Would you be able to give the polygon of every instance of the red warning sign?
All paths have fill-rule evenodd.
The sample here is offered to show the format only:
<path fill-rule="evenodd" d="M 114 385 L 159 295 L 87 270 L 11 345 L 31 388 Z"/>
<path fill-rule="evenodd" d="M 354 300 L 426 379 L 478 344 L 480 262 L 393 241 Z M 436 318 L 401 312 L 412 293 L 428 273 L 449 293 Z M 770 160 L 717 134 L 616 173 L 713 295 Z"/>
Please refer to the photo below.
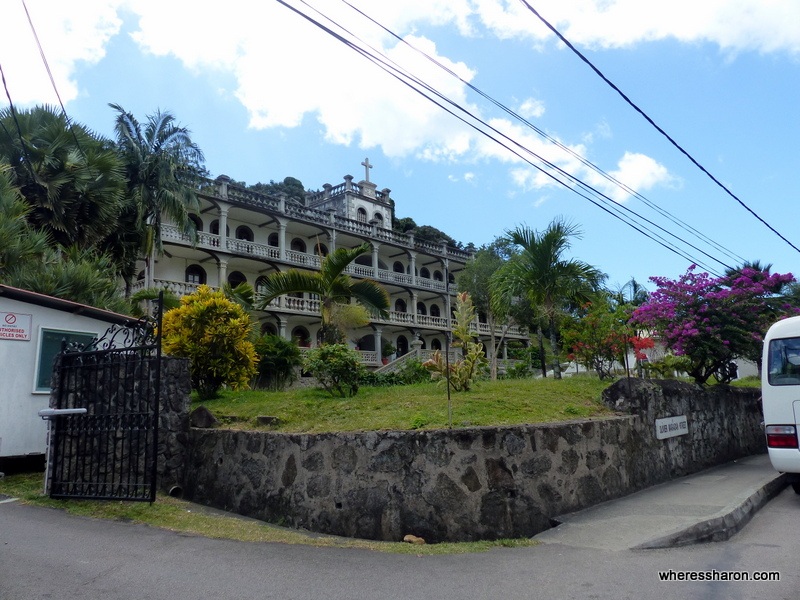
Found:
<path fill-rule="evenodd" d="M 32 321 L 32 315 L 20 313 L 0 312 L 0 339 L 23 341 L 30 341 L 31 337 Z"/>

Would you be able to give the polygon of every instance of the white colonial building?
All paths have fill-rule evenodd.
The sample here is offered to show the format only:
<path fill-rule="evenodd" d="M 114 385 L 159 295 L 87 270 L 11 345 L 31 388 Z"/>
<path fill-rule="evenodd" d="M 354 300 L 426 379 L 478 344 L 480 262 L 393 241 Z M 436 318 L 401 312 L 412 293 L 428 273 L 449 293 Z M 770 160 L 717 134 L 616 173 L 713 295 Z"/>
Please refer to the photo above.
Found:
<path fill-rule="evenodd" d="M 303 203 L 280 196 L 271 196 L 242 188 L 223 175 L 208 181 L 199 194 L 200 210 L 191 216 L 198 232 L 195 244 L 177 227 L 165 225 L 161 228 L 165 253 L 156 259 L 152 274 L 142 273 L 138 286 L 164 287 L 180 296 L 192 292 L 202 283 L 212 287 L 249 282 L 258 293 L 260 284 L 269 274 L 290 269 L 318 270 L 321 258 L 338 247 L 354 248 L 368 241 L 373 251 L 360 257 L 348 269 L 354 278 L 370 278 L 381 284 L 391 297 L 389 318 L 373 320 L 368 327 L 349 333 L 350 345 L 362 352 L 365 364 L 372 366 L 408 354 L 411 349 L 433 350 L 445 348 L 445 335 L 451 326 L 448 312 L 454 305 L 455 279 L 470 258 L 470 253 L 442 244 L 432 244 L 392 230 L 394 204 L 389 189 L 379 190 L 369 179 L 370 164 L 366 160 L 364 180 L 355 184 L 350 174 L 338 185 L 325 184 L 321 192 L 307 194 Z M 318 299 L 305 294 L 277 298 L 267 311 L 256 313 L 262 331 L 277 334 L 306 347 L 316 345 L 321 324 Z M 504 339 L 528 340 L 526 332 L 511 326 Z M 475 322 L 475 334 L 488 341 L 489 327 L 480 319 Z M 385 357 L 382 350 L 391 344 L 397 353 Z"/>

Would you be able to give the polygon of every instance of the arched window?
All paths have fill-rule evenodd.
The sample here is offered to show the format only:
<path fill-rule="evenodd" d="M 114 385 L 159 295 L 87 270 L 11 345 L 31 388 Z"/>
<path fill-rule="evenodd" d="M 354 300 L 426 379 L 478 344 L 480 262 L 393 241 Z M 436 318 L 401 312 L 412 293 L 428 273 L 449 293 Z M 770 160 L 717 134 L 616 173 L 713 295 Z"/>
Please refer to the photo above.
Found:
<path fill-rule="evenodd" d="M 442 346 L 440 341 L 436 338 L 434 338 L 431 342 L 431 349 L 433 350 L 437 350 L 441 351 L 442 350 Z"/>
<path fill-rule="evenodd" d="M 277 232 L 272 232 L 268 237 L 268 244 L 269 246 L 278 247 L 279 245 L 279 236 Z"/>
<path fill-rule="evenodd" d="M 219 220 L 213 220 L 210 226 L 210 233 L 214 235 L 219 235 Z M 230 228 L 226 224 L 226 237 L 229 237 L 230 233 Z"/>
<path fill-rule="evenodd" d="M 381 213 L 377 212 L 374 215 L 373 219 L 377 222 L 377 226 L 379 227 L 383 227 L 383 216 Z"/>
<path fill-rule="evenodd" d="M 433 279 L 436 281 L 443 282 L 444 280 L 443 275 L 440 271 L 436 270 L 437 271 L 434 271 Z"/>
<path fill-rule="evenodd" d="M 201 285 L 206 283 L 206 273 L 204 269 L 198 265 L 189 265 L 185 271 L 185 282 L 194 285 Z"/>
<path fill-rule="evenodd" d="M 421 302 L 417 302 L 417 314 L 420 315 L 427 315 L 427 309 L 425 304 Z"/>
<path fill-rule="evenodd" d="M 317 243 L 314 247 L 314 254 L 323 257 L 328 255 L 329 251 L 326 245 L 319 243 Z"/>
<path fill-rule="evenodd" d="M 262 335 L 270 335 L 277 336 L 278 334 L 277 328 L 274 323 L 266 322 L 262 324 L 260 330 Z"/>
<path fill-rule="evenodd" d="M 404 265 L 400 262 L 396 260 L 393 264 L 393 272 L 400 273 L 406 273 Z"/>
<path fill-rule="evenodd" d="M 244 225 L 241 225 L 237 227 L 235 235 L 236 235 L 236 239 L 252 242 L 254 241 L 254 236 L 252 230 L 248 227 Z"/>
<path fill-rule="evenodd" d="M 430 279 L 430 274 L 429 270 L 425 267 L 422 267 L 420 270 L 419 276 L 423 278 Z"/>
<path fill-rule="evenodd" d="M 197 232 L 203 232 L 203 223 L 200 217 L 194 214 L 189 214 L 188 216 L 189 220 L 193 223 Z"/>
<path fill-rule="evenodd" d="M 367 213 L 365 209 L 363 208 L 358 208 L 357 211 L 357 220 L 360 222 L 366 223 L 367 221 Z"/>
<path fill-rule="evenodd" d="M 434 304 L 432 304 L 430 308 L 430 316 L 435 317 L 440 317 L 440 310 L 438 305 Z"/>
<path fill-rule="evenodd" d="M 228 275 L 227 282 L 234 288 L 243 283 L 247 283 L 247 279 L 244 274 L 238 271 L 234 271 Z"/>
<path fill-rule="evenodd" d="M 291 242 L 290 248 L 294 251 L 304 253 L 306 252 L 306 243 L 302 239 L 298 238 L 294 238 Z"/>
<path fill-rule="evenodd" d="M 407 311 L 407 306 L 405 301 L 401 299 L 397 299 L 395 303 L 395 312 L 404 313 L 408 312 Z"/>
<path fill-rule="evenodd" d="M 356 349 L 363 351 L 375 351 L 375 337 L 372 335 L 366 335 L 358 340 Z"/>
<path fill-rule="evenodd" d="M 448 279 L 450 285 L 455 284 L 455 275 L 451 272 L 450 271 Z"/>
<path fill-rule="evenodd" d="M 310 335 L 308 331 L 305 327 L 300 326 L 293 328 L 291 335 L 292 340 L 300 347 L 311 347 L 311 339 Z"/>

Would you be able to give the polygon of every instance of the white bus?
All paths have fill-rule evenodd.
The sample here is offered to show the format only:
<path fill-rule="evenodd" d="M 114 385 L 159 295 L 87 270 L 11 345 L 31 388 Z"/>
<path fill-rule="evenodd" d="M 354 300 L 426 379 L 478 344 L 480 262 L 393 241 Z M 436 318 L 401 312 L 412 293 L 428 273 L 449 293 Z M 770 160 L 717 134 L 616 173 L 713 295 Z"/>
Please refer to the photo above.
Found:
<path fill-rule="evenodd" d="M 771 326 L 764 341 L 761 382 L 765 432 L 770 460 L 775 469 L 786 474 L 795 492 L 800 494 L 800 448 L 798 442 L 798 430 L 800 426 L 800 315 L 779 321 Z"/>

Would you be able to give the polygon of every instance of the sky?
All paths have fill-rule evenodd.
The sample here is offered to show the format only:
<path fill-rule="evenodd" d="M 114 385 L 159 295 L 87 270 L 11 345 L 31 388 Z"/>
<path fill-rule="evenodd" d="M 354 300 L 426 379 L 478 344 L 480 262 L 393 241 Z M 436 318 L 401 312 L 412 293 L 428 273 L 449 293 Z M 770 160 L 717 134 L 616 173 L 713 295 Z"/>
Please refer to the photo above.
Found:
<path fill-rule="evenodd" d="M 126 0 L 7 0 L 0 28 L 0 61 L 7 90 L 0 95 L 0 107 L 22 109 L 61 102 L 70 118 L 112 138 L 115 102 L 143 121 L 157 110 L 169 110 L 203 150 L 211 177 L 223 174 L 251 184 L 295 176 L 310 190 L 341 183 L 346 174 L 365 179 L 364 158 L 374 165 L 368 176 L 381 189 L 390 188 L 398 216 L 438 228 L 460 242 L 483 246 L 517 226 L 541 231 L 558 218 L 578 228 L 567 255 L 596 266 L 608 275 L 607 286 L 615 290 L 633 278 L 652 291 L 651 275 L 676 279 L 694 263 L 712 275 L 754 259 L 800 277 L 800 152 L 800 3 L 795 0 L 438 0 L 229 0 L 225 2 Z M 563 36 L 585 61 L 547 27 L 536 12 Z M 305 14 L 347 42 L 305 19 Z"/>

